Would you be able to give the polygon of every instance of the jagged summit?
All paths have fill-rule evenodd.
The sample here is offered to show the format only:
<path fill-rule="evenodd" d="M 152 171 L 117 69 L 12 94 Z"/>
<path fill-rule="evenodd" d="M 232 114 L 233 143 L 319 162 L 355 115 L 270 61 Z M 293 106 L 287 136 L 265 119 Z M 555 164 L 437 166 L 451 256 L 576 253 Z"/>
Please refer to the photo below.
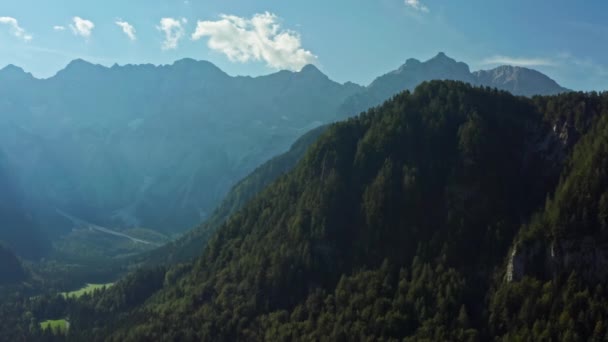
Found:
<path fill-rule="evenodd" d="M 21 79 L 31 79 L 34 77 L 29 73 L 25 72 L 21 67 L 16 66 L 12 64 L 10 64 L 5 67 L 1 69 L 0 70 L 0 79 L 18 80 Z"/>
<path fill-rule="evenodd" d="M 95 64 L 87 61 L 83 59 L 78 58 L 78 59 L 73 60 L 63 69 L 58 72 L 54 77 L 58 77 L 60 78 L 64 77 L 75 78 L 87 78 L 93 73 L 104 70 L 108 70 L 110 69 L 100 64 Z"/>
<path fill-rule="evenodd" d="M 312 64 L 308 64 L 301 69 L 299 73 L 296 73 L 299 75 L 307 79 L 321 79 L 325 80 L 330 78 L 326 75 L 321 71 L 314 65 Z"/>
<path fill-rule="evenodd" d="M 311 64 L 307 64 L 301 69 L 300 73 L 313 73 L 322 74 L 322 73 L 315 65 Z"/>
<path fill-rule="evenodd" d="M 455 60 L 453 58 L 449 57 L 443 52 L 437 52 L 439 53 L 428 61 L 440 61 L 455 62 Z"/>

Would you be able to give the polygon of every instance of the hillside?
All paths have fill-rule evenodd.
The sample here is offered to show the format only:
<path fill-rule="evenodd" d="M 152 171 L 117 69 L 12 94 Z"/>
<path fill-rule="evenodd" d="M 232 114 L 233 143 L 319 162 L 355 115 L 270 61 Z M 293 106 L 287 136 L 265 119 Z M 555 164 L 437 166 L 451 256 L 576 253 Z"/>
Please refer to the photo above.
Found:
<path fill-rule="evenodd" d="M 490 313 L 490 328 L 493 333 L 505 336 L 504 340 L 585 340 L 594 341 L 607 340 L 608 331 L 603 323 L 608 315 L 608 293 L 604 285 L 607 279 L 608 253 L 608 140 L 608 98 L 605 93 L 602 99 L 601 116 L 587 135 L 582 138 L 566 165 L 559 185 L 542 210 L 519 233 L 508 255 L 507 264 L 502 274 L 504 280 L 491 296 Z"/>
<path fill-rule="evenodd" d="M 590 144 L 589 137 L 606 130 L 597 122 L 608 107 L 606 95 L 569 94 L 532 100 L 452 82 L 431 82 L 423 85 L 353 119 L 330 126 L 293 170 L 277 180 L 221 226 L 200 258 L 192 265 L 178 265 L 158 274 L 142 272 L 128 280 L 154 296 L 118 308 L 122 319 L 104 324 L 111 340 L 181 339 L 188 340 L 325 340 L 384 339 L 472 340 L 496 334 L 508 339 L 518 333 L 517 311 L 504 317 L 491 314 L 513 309 L 509 301 L 536 295 L 518 287 L 521 282 L 504 280 L 513 242 L 520 239 L 520 226 L 530 223 L 557 187 L 559 194 L 573 163 L 579 165 L 579 150 Z M 97 310 L 96 317 L 110 317 L 118 313 L 103 305 L 129 293 L 129 287 L 117 287 L 100 298 L 78 304 Z M 83 338 L 97 324 L 89 320 L 74 328 Z M 581 289 L 588 285 L 586 278 L 578 278 Z M 516 287 L 512 295 L 503 287 Z"/>
<path fill-rule="evenodd" d="M 220 226 L 233 214 L 239 210 L 271 183 L 292 169 L 304 155 L 308 147 L 313 144 L 316 140 L 325 130 L 328 126 L 321 126 L 307 133 L 298 139 L 287 152 L 273 158 L 260 166 L 234 186 L 208 220 L 176 240 L 161 247 L 135 257 L 129 262 L 141 265 L 150 266 L 160 264 L 172 264 L 184 262 L 188 262 L 201 255 L 209 240 Z"/>

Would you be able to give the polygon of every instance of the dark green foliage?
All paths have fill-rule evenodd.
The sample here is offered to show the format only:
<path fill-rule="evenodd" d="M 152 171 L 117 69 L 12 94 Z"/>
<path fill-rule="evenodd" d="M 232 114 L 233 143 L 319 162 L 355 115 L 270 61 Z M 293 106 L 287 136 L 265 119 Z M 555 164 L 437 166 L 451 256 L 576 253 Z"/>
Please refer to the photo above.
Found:
<path fill-rule="evenodd" d="M 237 196 L 218 212 L 217 228 L 205 248 L 203 239 L 199 240 L 203 254 L 193 262 L 138 272 L 108 290 L 64 304 L 59 299 L 42 298 L 37 305 L 22 302 L 22 312 L 31 311 L 34 321 L 51 318 L 73 317 L 68 339 L 123 341 L 177 340 L 186 341 L 310 341 L 469 341 L 606 340 L 607 298 L 602 260 L 608 204 L 606 167 L 608 138 L 608 94 L 567 94 L 554 97 L 527 99 L 490 89 L 477 88 L 457 82 L 433 82 L 421 84 L 414 93 L 405 92 L 355 118 L 328 127 L 302 157 L 291 159 L 274 171 L 258 173 L 239 185 L 247 205 Z M 589 246 L 599 257 L 575 254 Z M 256 185 L 278 177 L 260 193 Z M 504 277 L 517 271 L 522 276 Z M 567 262 L 580 259 L 581 266 Z"/>
<path fill-rule="evenodd" d="M 608 186 L 608 121 L 606 95 L 599 96 L 592 94 L 589 102 L 583 101 L 581 95 L 572 95 L 565 100 L 577 98 L 577 108 L 586 108 L 594 113 L 574 112 L 574 118 L 583 132 L 586 125 L 592 127 L 577 144 L 563 171 L 562 177 L 553 197 L 548 200 L 543 211 L 534 217 L 530 225 L 524 228 L 518 238 L 519 248 L 524 251 L 530 251 L 522 261 L 524 265 L 524 278 L 518 282 L 501 284 L 492 295 L 489 320 L 491 331 L 506 341 L 515 340 L 546 341 L 556 340 L 569 341 L 605 341 L 608 337 L 605 322 L 608 317 L 608 294 L 605 289 L 607 279 L 605 254 L 608 237 L 606 230 L 606 206 Z"/>
<path fill-rule="evenodd" d="M 528 241 L 541 234 L 553 239 L 566 238 L 580 238 L 586 236 L 594 236 L 598 239 L 608 237 L 605 230 L 608 211 L 608 114 L 608 101 L 606 97 L 591 96 L 593 106 L 582 104 L 577 107 L 590 108 L 594 115 L 575 113 L 574 117 L 579 122 L 587 122 L 577 124 L 577 126 L 588 127 L 593 124 L 593 128 L 580 141 L 573 150 L 564 167 L 559 185 L 552 197 L 548 198 L 543 214 L 536 216 L 529 226 L 522 233 L 521 240 Z M 580 134 L 577 128 L 573 134 Z M 584 133 L 586 128 L 580 128 Z M 566 119 L 557 119 L 563 121 Z"/>
<path fill-rule="evenodd" d="M 365 278 L 377 272 L 388 279 L 385 290 L 370 293 L 368 301 L 348 303 L 348 296 L 341 295 L 341 305 L 373 310 L 376 296 L 386 302 L 376 309 L 387 317 L 371 330 L 341 328 L 347 339 L 358 336 L 468 340 L 478 336 L 483 308 L 478 296 L 489 288 L 490 277 L 486 277 L 503 258 L 523 216 L 528 215 L 544 200 L 546 191 L 530 192 L 528 184 L 545 183 L 540 189 L 554 186 L 533 166 L 544 165 L 542 155 L 529 152 L 531 127 L 542 127 L 542 116 L 531 101 L 519 100 L 506 93 L 485 90 L 451 82 L 434 82 L 421 85 L 414 94 L 405 93 L 355 119 L 331 126 L 309 150 L 295 169 L 275 182 L 246 206 L 228 219 L 211 240 L 204 254 L 181 280 L 160 292 L 132 316 L 132 321 L 114 333 L 115 340 L 173 338 L 177 336 L 213 340 L 260 339 L 276 330 L 277 335 L 268 335 L 268 339 L 306 334 L 325 336 L 330 333 L 314 325 L 321 316 L 348 324 L 335 308 L 337 293 L 367 291 Z M 306 320 L 296 312 L 309 310 L 308 301 L 318 301 L 323 304 Z M 385 323 L 404 315 L 405 325 Z M 425 298 L 412 295 L 395 305 L 410 290 Z M 146 322 L 139 320 L 140 314 L 148 318 Z M 352 318 L 364 322 L 366 316 Z"/>
<path fill-rule="evenodd" d="M 531 341 L 605 341 L 608 337 L 608 331 L 604 323 L 608 317 L 608 294 L 602 285 L 595 286 L 584 283 L 576 273 L 572 273 L 569 277 L 563 277 L 550 281 L 545 282 L 532 278 L 524 278 L 521 282 L 505 285 L 493 295 L 490 307 L 490 328 L 493 334 L 500 337 L 500 341 L 511 341 L 516 340 Z"/>

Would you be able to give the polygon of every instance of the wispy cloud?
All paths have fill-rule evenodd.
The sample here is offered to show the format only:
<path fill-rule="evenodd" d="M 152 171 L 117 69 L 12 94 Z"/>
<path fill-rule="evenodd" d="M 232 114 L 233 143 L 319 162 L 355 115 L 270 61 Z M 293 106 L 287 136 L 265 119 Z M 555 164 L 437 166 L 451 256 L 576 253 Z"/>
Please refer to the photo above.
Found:
<path fill-rule="evenodd" d="M 114 24 L 118 25 L 131 41 L 135 41 L 136 39 L 136 31 L 133 25 L 132 25 L 125 21 L 119 19 Z"/>
<path fill-rule="evenodd" d="M 294 31 L 282 29 L 277 16 L 268 12 L 261 14 L 255 14 L 251 19 L 230 15 L 221 15 L 218 21 L 198 21 L 196 29 L 192 36 L 192 40 L 198 40 L 209 36 L 208 47 L 227 56 L 230 61 L 245 63 L 251 61 L 264 61 L 270 68 L 298 70 L 307 64 L 313 63 L 318 59 L 313 53 L 302 48 L 300 35 Z"/>
<path fill-rule="evenodd" d="M 10 27 L 10 31 L 12 35 L 26 42 L 32 41 L 33 37 L 33 36 L 25 31 L 19 24 L 17 19 L 10 17 L 0 17 L 0 24 L 6 25 Z"/>
<path fill-rule="evenodd" d="M 69 24 L 72 31 L 75 35 L 83 37 L 89 39 L 95 26 L 93 22 L 89 20 L 84 19 L 80 17 L 77 16 L 73 18 L 73 24 Z"/>
<path fill-rule="evenodd" d="M 501 65 L 503 64 L 510 65 L 527 67 L 540 66 L 555 66 L 558 64 L 555 60 L 548 58 L 539 58 L 517 57 L 498 55 L 496 55 L 491 57 L 483 59 L 481 63 L 485 65 Z"/>
<path fill-rule="evenodd" d="M 161 49 L 166 50 L 177 49 L 179 42 L 183 37 L 185 32 L 183 27 L 188 21 L 184 18 L 178 19 L 172 18 L 166 17 L 168 18 L 162 18 L 158 27 L 156 28 L 160 31 L 164 33 L 165 37 Z"/>
<path fill-rule="evenodd" d="M 405 0 L 405 5 L 417 11 L 428 13 L 430 11 L 429 8 L 418 0 Z"/>
<path fill-rule="evenodd" d="M 55 25 L 54 27 L 53 25 L 53 30 L 58 31 L 62 31 L 66 30 L 66 27 L 64 26 L 59 25 Z"/>

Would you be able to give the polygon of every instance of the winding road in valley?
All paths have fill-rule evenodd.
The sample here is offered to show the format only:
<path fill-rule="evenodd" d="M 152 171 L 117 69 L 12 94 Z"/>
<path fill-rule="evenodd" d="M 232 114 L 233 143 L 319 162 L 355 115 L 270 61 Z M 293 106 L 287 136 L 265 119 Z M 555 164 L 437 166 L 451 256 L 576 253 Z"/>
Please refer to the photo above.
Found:
<path fill-rule="evenodd" d="M 109 229 L 105 227 L 99 226 L 86 221 L 68 214 L 58 209 L 55 209 L 58 213 L 71 221 L 77 226 L 94 231 L 98 231 L 104 233 L 131 240 L 132 242 L 137 243 L 154 246 L 160 246 L 160 244 L 155 243 L 136 238 L 126 234 Z"/>

